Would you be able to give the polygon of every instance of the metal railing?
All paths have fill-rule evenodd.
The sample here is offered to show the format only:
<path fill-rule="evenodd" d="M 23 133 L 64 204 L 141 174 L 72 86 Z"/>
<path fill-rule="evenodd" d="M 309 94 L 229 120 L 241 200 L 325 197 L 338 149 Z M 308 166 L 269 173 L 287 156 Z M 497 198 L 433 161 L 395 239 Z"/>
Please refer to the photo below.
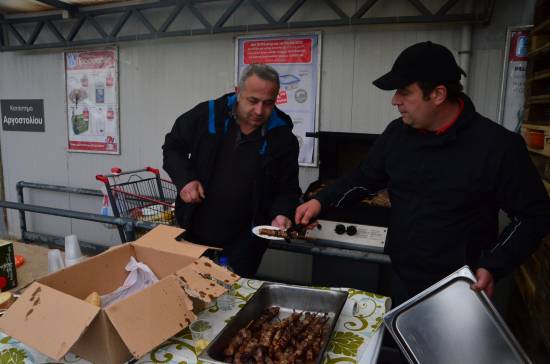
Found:
<path fill-rule="evenodd" d="M 25 212 L 31 212 L 110 224 L 117 226 L 122 242 L 134 241 L 136 237 L 136 229 L 152 229 L 158 224 L 122 217 L 106 216 L 98 214 L 26 204 L 24 202 L 24 188 L 93 196 L 102 197 L 103 193 L 99 190 L 19 181 L 16 186 L 18 202 L 0 201 L 0 207 L 19 210 L 21 235 L 23 241 L 38 241 L 50 245 L 64 246 L 64 238 L 48 234 L 28 231 Z M 270 241 L 268 247 L 272 249 L 312 255 L 336 257 L 381 264 L 390 264 L 389 255 L 356 249 L 348 249 L 326 246 L 309 242 L 293 241 L 289 243 L 282 241 Z M 80 240 L 82 251 L 89 254 L 96 254 L 105 250 L 110 247 Z"/>
<path fill-rule="evenodd" d="M 20 221 L 21 237 L 23 241 L 39 241 L 43 243 L 64 246 L 63 237 L 60 237 L 47 234 L 28 231 L 27 227 L 26 212 L 31 212 L 97 222 L 107 224 L 115 225 L 118 229 L 122 243 L 135 240 L 136 236 L 136 229 L 153 229 L 158 224 L 147 222 L 134 220 L 129 218 L 116 217 L 86 212 L 77 211 L 27 204 L 25 204 L 24 193 L 25 188 L 84 195 L 101 197 L 103 196 L 100 190 L 27 182 L 23 181 L 19 181 L 16 186 L 18 202 L 0 201 L 0 207 L 14 209 L 19 211 Z M 109 247 L 93 243 L 81 241 L 81 245 L 83 250 L 89 253 L 97 253 L 105 250 Z"/>

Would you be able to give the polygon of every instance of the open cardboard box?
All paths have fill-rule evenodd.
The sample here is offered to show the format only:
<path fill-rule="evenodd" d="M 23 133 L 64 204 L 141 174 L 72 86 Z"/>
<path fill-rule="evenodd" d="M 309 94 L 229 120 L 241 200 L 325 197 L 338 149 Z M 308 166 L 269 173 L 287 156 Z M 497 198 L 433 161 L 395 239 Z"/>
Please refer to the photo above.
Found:
<path fill-rule="evenodd" d="M 59 360 L 69 351 L 97 364 L 123 363 L 133 357 L 139 358 L 176 334 L 196 319 L 192 307 L 204 306 L 226 291 L 215 280 L 233 284 L 240 278 L 201 255 L 210 247 L 175 240 L 184 230 L 164 225 L 160 225 L 133 243 L 123 244 L 75 265 L 41 278 L 30 285 L 0 320 L 0 330 L 54 359 Z M 102 295 L 113 291 L 122 285 L 128 273 L 125 268 L 131 256 L 148 265 L 159 279 L 157 283 L 135 294 L 102 309 L 84 301 L 89 294 L 95 291 Z M 216 280 L 204 278 L 210 276 Z"/>

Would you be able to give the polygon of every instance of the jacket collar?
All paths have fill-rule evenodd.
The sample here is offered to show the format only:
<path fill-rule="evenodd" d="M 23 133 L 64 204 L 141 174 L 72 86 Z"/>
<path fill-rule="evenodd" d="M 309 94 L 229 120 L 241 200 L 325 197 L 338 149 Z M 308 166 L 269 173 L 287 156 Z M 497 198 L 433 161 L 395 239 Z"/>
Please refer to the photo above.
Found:
<path fill-rule="evenodd" d="M 292 122 L 289 116 L 284 113 L 279 109 L 275 106 L 264 129 L 268 132 L 276 128 L 281 127 L 288 127 L 293 128 Z M 237 103 L 237 97 L 235 93 L 232 93 L 224 95 L 225 100 L 225 107 L 230 116 L 236 121 L 235 110 Z"/>
<path fill-rule="evenodd" d="M 459 97 L 461 98 L 464 103 L 464 108 L 454 123 L 442 134 L 438 135 L 435 133 L 420 133 L 417 129 L 413 128 L 408 125 L 403 124 L 407 133 L 414 136 L 419 140 L 420 144 L 427 145 L 432 145 L 436 146 L 440 145 L 444 145 L 456 139 L 458 133 L 470 127 L 474 119 L 476 112 L 475 108 L 470 98 L 462 92 Z"/>

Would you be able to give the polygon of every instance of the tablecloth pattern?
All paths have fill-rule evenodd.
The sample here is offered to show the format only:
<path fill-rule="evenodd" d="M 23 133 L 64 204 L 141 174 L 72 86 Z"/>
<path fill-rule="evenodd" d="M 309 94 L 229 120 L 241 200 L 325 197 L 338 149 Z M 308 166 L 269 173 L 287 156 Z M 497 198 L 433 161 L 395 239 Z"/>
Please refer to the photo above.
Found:
<path fill-rule="evenodd" d="M 348 291 L 348 300 L 354 300 L 358 305 L 358 312 L 353 316 L 341 315 L 338 321 L 328 347 L 323 364 L 332 364 L 343 362 L 357 364 L 367 348 L 370 339 L 382 324 L 382 318 L 390 306 L 389 298 L 369 292 L 354 289 L 317 287 L 316 288 Z M 133 360 L 129 363 L 143 364 L 156 363 L 198 364 L 189 329 L 185 329 L 165 342 L 137 361 Z M 241 279 L 235 286 L 236 303 L 234 308 L 226 312 L 219 309 L 216 303 L 199 313 L 198 317 L 212 323 L 214 336 L 219 332 L 251 297 L 263 283 L 263 281 L 248 279 Z M 55 362 L 18 341 L 0 332 L 0 364 L 39 364 Z M 64 357 L 63 363 L 86 364 L 86 361 L 70 353 Z"/>

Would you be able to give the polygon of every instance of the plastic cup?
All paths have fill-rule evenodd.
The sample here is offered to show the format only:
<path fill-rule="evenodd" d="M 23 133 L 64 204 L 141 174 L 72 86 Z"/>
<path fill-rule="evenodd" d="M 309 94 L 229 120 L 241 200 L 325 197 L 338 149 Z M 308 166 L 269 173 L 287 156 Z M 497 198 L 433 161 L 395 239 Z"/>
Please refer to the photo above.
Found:
<path fill-rule="evenodd" d="M 75 264 L 83 260 L 84 258 L 80 249 L 79 243 L 76 235 L 69 235 L 65 237 L 65 265 L 70 266 Z"/>
<path fill-rule="evenodd" d="M 78 263 L 84 260 L 84 259 L 83 255 L 82 257 L 74 259 L 65 258 L 65 267 L 69 267 Z"/>
<path fill-rule="evenodd" d="M 65 266 L 61 253 L 61 251 L 57 249 L 52 249 L 48 251 L 48 272 L 51 273 L 55 272 L 65 267 Z"/>
<path fill-rule="evenodd" d="M 226 293 L 219 297 L 217 299 L 218 308 L 223 311 L 227 311 L 232 310 L 235 306 L 235 298 L 233 294 L 232 290 L 230 290 L 226 292 Z"/>
<path fill-rule="evenodd" d="M 191 333 L 196 355 L 199 355 L 208 345 L 212 339 L 213 333 L 212 329 L 212 325 L 206 320 L 201 319 L 195 321 L 189 326 Z"/>

